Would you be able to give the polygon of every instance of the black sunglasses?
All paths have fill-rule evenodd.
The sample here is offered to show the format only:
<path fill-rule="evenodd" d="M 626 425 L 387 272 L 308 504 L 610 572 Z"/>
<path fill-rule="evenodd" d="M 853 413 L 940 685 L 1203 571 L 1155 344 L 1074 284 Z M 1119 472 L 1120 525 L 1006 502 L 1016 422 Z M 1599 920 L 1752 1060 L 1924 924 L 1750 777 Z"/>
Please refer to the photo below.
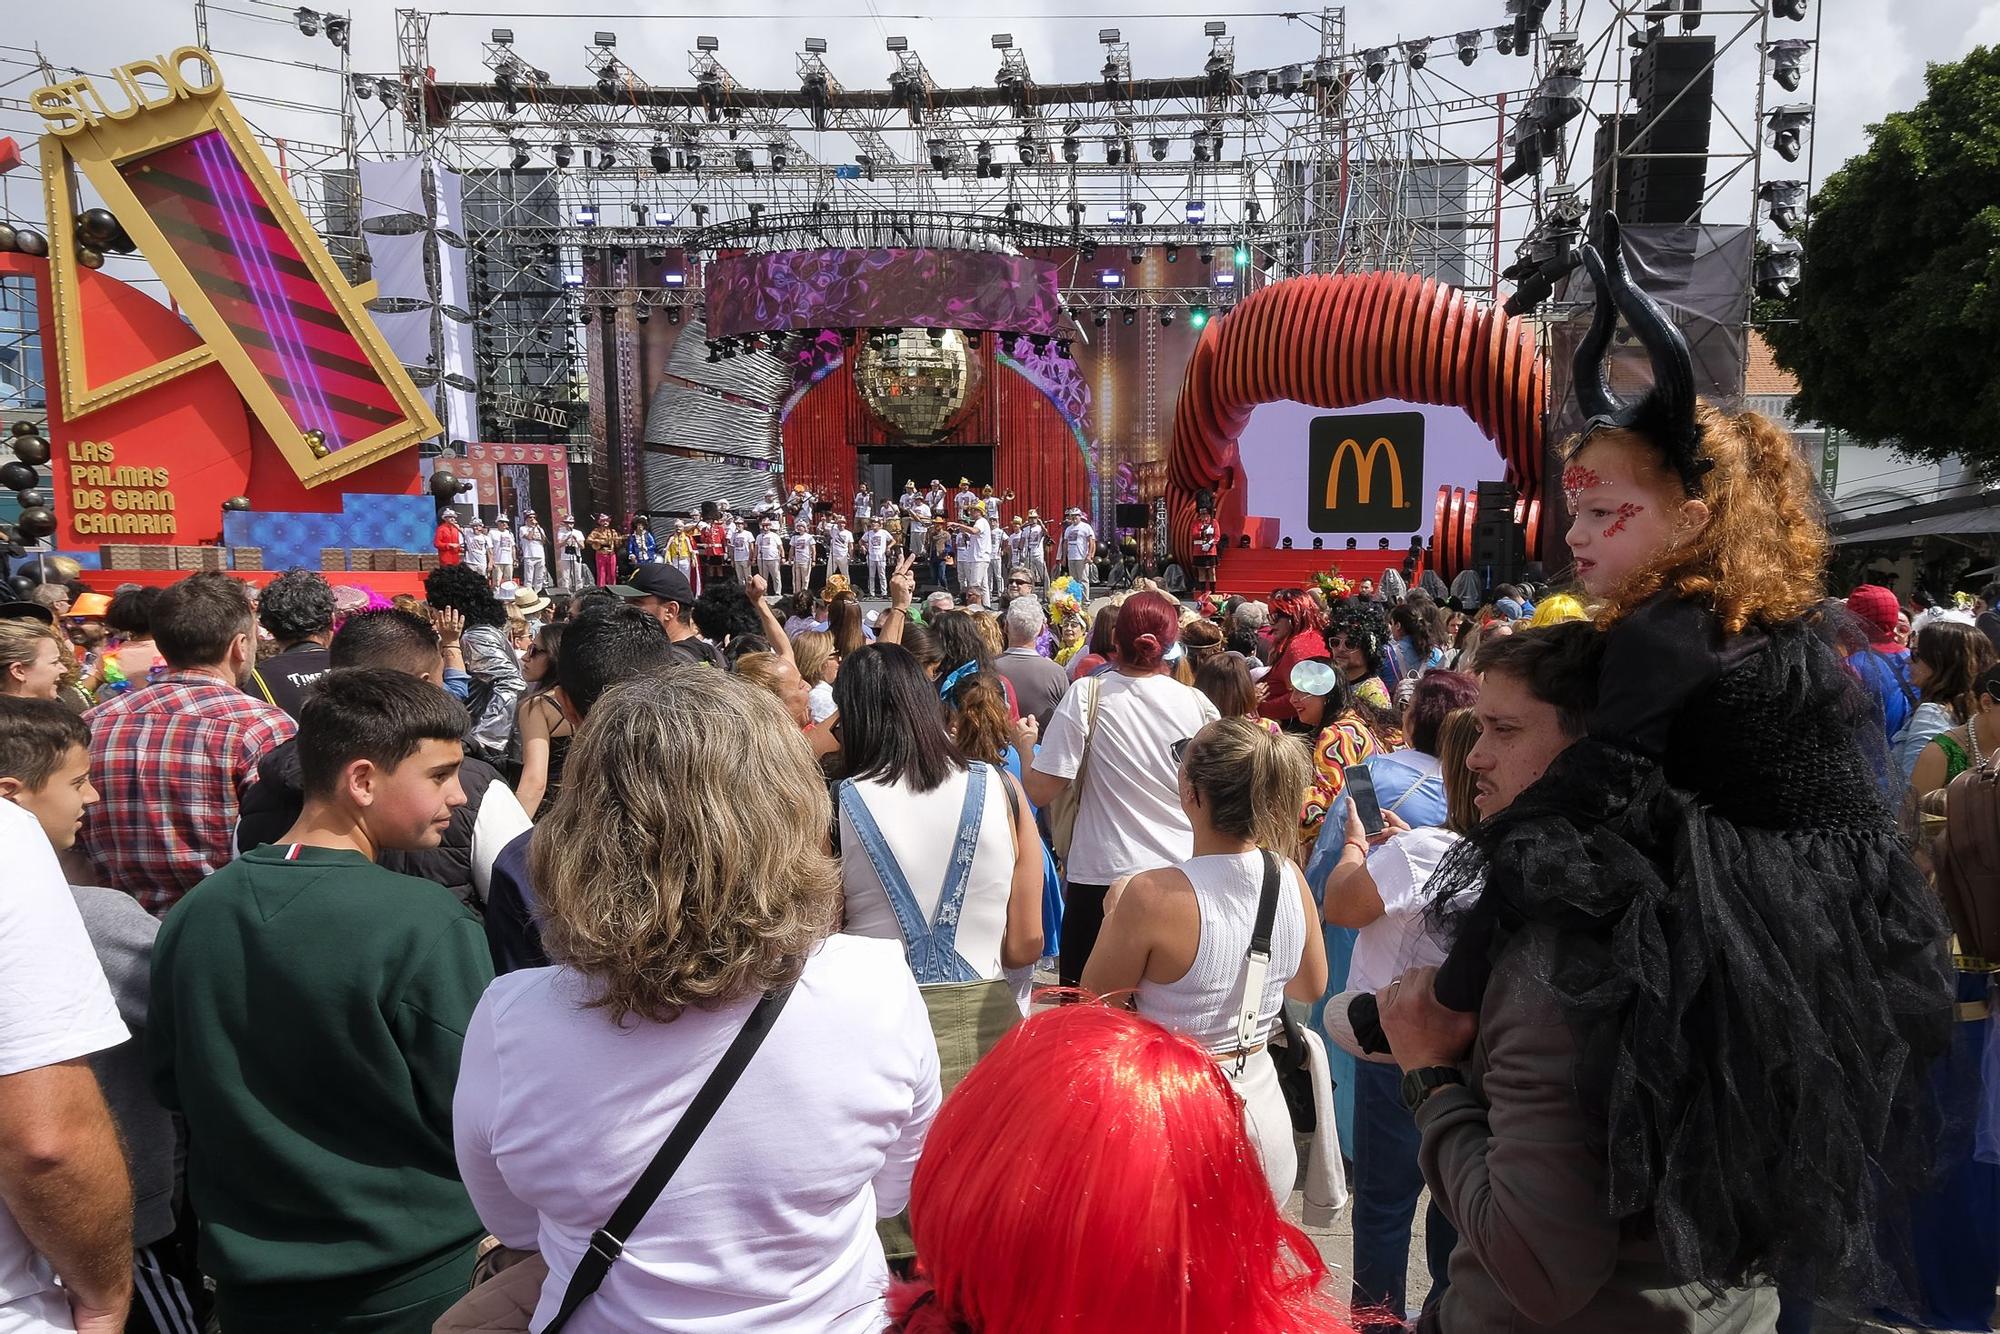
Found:
<path fill-rule="evenodd" d="M 1192 742 L 1193 737 L 1187 737 L 1174 741 L 1170 746 L 1170 755 L 1177 766 L 1183 762 L 1186 753 Z"/>

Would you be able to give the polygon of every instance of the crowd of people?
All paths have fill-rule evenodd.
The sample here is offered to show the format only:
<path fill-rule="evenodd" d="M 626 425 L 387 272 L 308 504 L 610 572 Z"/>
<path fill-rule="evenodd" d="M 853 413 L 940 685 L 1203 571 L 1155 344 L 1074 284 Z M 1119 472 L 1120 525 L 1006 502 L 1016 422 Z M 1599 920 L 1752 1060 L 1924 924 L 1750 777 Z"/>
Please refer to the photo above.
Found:
<path fill-rule="evenodd" d="M 1989 899 L 2000 697 L 1994 629 L 1945 609 L 1910 617 L 1880 585 L 1829 602 L 1807 467 L 1770 422 L 1693 401 L 1670 325 L 1593 249 L 1602 331 L 1584 344 L 1586 432 L 1564 457 L 1575 581 L 1488 587 L 1390 568 L 1379 581 L 1182 601 L 1151 580 L 1093 599 L 1089 573 L 995 541 L 984 495 L 853 499 L 871 535 L 899 521 L 904 547 L 820 543 L 808 495 L 802 545 L 762 555 L 771 517 L 697 534 L 612 533 L 632 563 L 571 523 L 440 563 L 421 598 L 363 599 L 295 569 L 256 589 L 227 575 L 0 606 L 0 856 L 18 869 L 0 901 L 0 1330 L 283 1331 L 1272 1331 L 1739 1331 L 1808 1329 L 1816 1311 L 1884 1307 L 1933 1320 L 1982 1284 L 1989 1315 L 2000 1255 L 1938 1275 L 1916 1237 L 1995 1235 L 1992 1194 L 1951 1190 L 1956 1174 L 1993 1170 L 1992 1104 L 1959 1033 L 1988 1015 L 1950 949 L 1981 929 L 1961 906 Z M 1616 308 L 1664 368 L 1646 398 L 1616 400 L 1596 374 Z M 974 540 L 948 557 L 961 582 L 919 602 L 920 524 Z M 1336 1280 L 1308 1234 L 1352 1195 L 1354 1269 Z M 1409 1302 L 1412 1224 L 1427 1187 L 1428 1298 Z M 869 612 L 839 558 L 860 549 L 888 605 Z"/>

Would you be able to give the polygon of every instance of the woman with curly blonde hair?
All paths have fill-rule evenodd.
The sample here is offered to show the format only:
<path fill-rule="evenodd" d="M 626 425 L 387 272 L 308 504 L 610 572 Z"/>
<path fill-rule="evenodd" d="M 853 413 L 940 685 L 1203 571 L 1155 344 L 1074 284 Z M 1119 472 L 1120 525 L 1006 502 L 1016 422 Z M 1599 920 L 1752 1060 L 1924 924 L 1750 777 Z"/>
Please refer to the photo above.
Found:
<path fill-rule="evenodd" d="M 760 1047 L 572 1326 L 575 1331 L 871 1331 L 881 1328 L 887 1269 L 873 1225 L 904 1208 L 916 1159 L 939 1100 L 937 1057 L 923 1003 L 896 941 L 836 934 L 842 900 L 839 864 L 800 832 L 829 827 L 830 799 L 805 740 L 772 695 L 717 671 L 668 672 L 614 688 L 593 705 L 569 755 L 563 789 L 530 845 L 545 944 L 556 966 L 508 973 L 488 990 L 466 1031 L 453 1117 L 460 1173 L 485 1225 L 509 1248 L 538 1248 L 548 1267 L 538 1316 L 549 1319 L 586 1251 L 765 996 L 778 1011 Z"/>

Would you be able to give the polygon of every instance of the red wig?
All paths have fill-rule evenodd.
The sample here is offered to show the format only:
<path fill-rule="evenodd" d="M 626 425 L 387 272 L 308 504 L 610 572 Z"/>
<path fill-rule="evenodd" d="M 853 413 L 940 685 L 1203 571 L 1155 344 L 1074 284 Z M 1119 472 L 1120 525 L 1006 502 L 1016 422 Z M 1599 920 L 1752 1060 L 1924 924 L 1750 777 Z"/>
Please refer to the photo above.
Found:
<path fill-rule="evenodd" d="M 1159 592 L 1143 591 L 1129 596 L 1118 610 L 1113 633 L 1114 647 L 1120 665 L 1139 671 L 1151 671 L 1159 666 L 1166 651 L 1177 641 L 1179 628 L 1178 615 L 1175 604 Z"/>
<path fill-rule="evenodd" d="M 969 1330 L 973 1334 L 1321 1334 L 1344 1330 L 1322 1290 L 1327 1268 L 1309 1239 L 1280 1215 L 1246 1130 L 1240 1100 L 1212 1058 L 1195 1043 L 1126 1010 L 1080 1002 L 1044 1011 L 1014 1028 L 951 1092 L 933 1125 L 912 1184 L 911 1226 L 925 1283 L 892 1291 L 891 1314 L 908 1334 Z"/>
<path fill-rule="evenodd" d="M 1326 624 L 1326 617 L 1321 608 L 1308 593 L 1298 587 L 1274 591 L 1267 605 L 1272 616 L 1284 616 L 1292 621 L 1294 632 L 1322 631 Z"/>

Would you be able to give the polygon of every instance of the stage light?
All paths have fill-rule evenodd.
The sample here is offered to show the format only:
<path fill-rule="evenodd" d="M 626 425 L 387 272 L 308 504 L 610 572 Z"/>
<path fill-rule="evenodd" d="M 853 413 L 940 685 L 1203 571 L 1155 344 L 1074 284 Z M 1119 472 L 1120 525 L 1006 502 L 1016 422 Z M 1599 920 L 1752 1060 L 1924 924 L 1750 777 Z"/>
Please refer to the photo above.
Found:
<path fill-rule="evenodd" d="M 598 216 L 596 206 L 588 204 L 577 206 L 575 213 L 575 221 L 578 226 L 589 227 L 597 225 Z"/>
<path fill-rule="evenodd" d="M 1085 238 L 1079 248 L 1079 258 L 1085 262 L 1093 261 L 1096 257 L 1098 248 L 1097 244 L 1093 239 Z"/>
<path fill-rule="evenodd" d="M 1163 136 L 1154 136 L 1149 139 L 1149 149 L 1152 160 L 1161 161 L 1166 158 L 1169 146 L 1169 140 Z"/>
<path fill-rule="evenodd" d="M 1177 264 L 1179 259 L 1179 246 L 1170 244 L 1165 247 L 1165 259 L 1168 264 Z"/>
<path fill-rule="evenodd" d="M 1063 140 L 1063 158 L 1066 163 L 1076 163 L 1080 157 L 1080 142 L 1075 133 L 1066 133 Z"/>
<path fill-rule="evenodd" d="M 1106 288 L 1115 288 L 1123 286 L 1124 279 L 1123 274 L 1116 270 L 1110 269 L 1104 269 L 1099 272 L 1099 286 Z"/>
<path fill-rule="evenodd" d="M 1802 21 L 1806 18 L 1808 10 L 1808 0 L 1774 0 L 1771 12 L 1774 17 L 1796 21 Z"/>
<path fill-rule="evenodd" d="M 1215 253 L 1213 245 L 1203 244 L 1198 248 L 1198 261 L 1205 266 L 1209 266 L 1213 264 Z"/>
<path fill-rule="evenodd" d="M 329 14 L 323 17 L 324 32 L 329 42 L 336 48 L 345 52 L 349 46 L 349 20 L 343 16 Z"/>
<path fill-rule="evenodd" d="M 1509 24 L 1498 27 L 1493 30 L 1493 34 L 1497 53 L 1504 56 L 1513 54 L 1514 48 L 1514 27 Z"/>
<path fill-rule="evenodd" d="M 1234 252 L 1234 260 L 1237 270 L 1243 270 L 1249 267 L 1251 260 L 1251 252 L 1248 245 L 1239 243 Z"/>
<path fill-rule="evenodd" d="M 645 303 L 640 303 L 635 308 L 635 319 L 637 323 L 644 324 L 650 320 L 650 309 Z"/>
<path fill-rule="evenodd" d="M 372 97 L 375 85 L 373 80 L 365 75 L 357 74 L 352 77 L 351 84 L 352 95 L 358 100 L 365 101 Z"/>
<path fill-rule="evenodd" d="M 682 288 L 685 284 L 685 274 L 678 271 L 662 272 L 661 281 L 663 286 L 671 288 Z"/>
<path fill-rule="evenodd" d="M 707 345 L 707 363 L 716 364 L 722 360 L 719 345 L 713 341 L 709 341 Z"/>
<path fill-rule="evenodd" d="M 738 147 L 734 153 L 734 167 L 740 173 L 749 173 L 754 172 L 755 168 L 754 156 L 748 147 Z"/>
<path fill-rule="evenodd" d="M 1301 65 L 1294 63 L 1281 67 L 1277 77 L 1279 90 L 1286 96 L 1298 96 L 1303 91 L 1304 81 L 1304 71 Z"/>
<path fill-rule="evenodd" d="M 681 323 L 681 311 L 678 305 L 667 307 L 668 319 L 669 324 L 677 326 Z"/>
<path fill-rule="evenodd" d="M 1126 326 L 1130 326 L 1135 322 L 1136 314 L 1134 310 L 1128 308 L 1122 311 L 1121 323 Z"/>
<path fill-rule="evenodd" d="M 768 147 L 771 169 L 774 173 L 786 170 L 789 161 L 786 143 L 774 141 Z"/>
<path fill-rule="evenodd" d="M 1093 313 L 1092 319 L 1093 327 L 1101 329 L 1107 326 L 1108 320 L 1108 311 L 1100 308 Z"/>
<path fill-rule="evenodd" d="M 1379 83 L 1386 73 L 1388 61 L 1388 52 L 1386 47 L 1369 48 L 1364 54 L 1364 66 L 1366 76 L 1371 83 Z"/>
<path fill-rule="evenodd" d="M 512 154 L 510 162 L 511 170 L 520 171 L 528 165 L 530 158 L 526 145 L 521 139 L 510 139 L 509 143 Z"/>
<path fill-rule="evenodd" d="M 1455 40 L 1457 56 L 1462 65 L 1470 66 L 1477 60 L 1485 35 L 1483 30 L 1471 30 L 1457 33 Z"/>
<path fill-rule="evenodd" d="M 1411 71 L 1421 71 L 1427 63 L 1431 39 L 1423 38 L 1406 41 L 1402 45 L 1406 63 Z"/>
<path fill-rule="evenodd" d="M 1213 274 L 1213 285 L 1220 287 L 1232 287 L 1236 284 L 1237 278 L 1236 272 L 1232 270 L 1219 270 Z"/>
<path fill-rule="evenodd" d="M 1019 138 L 1016 145 L 1019 161 L 1024 165 L 1034 165 L 1037 158 L 1037 144 L 1031 135 L 1024 133 Z"/>
<path fill-rule="evenodd" d="M 1162 327 L 1172 326 L 1175 312 L 1171 309 L 1167 309 L 1160 312 L 1159 321 Z"/>
<path fill-rule="evenodd" d="M 1104 45 L 1116 45 L 1121 39 L 1120 30 L 1116 28 L 1104 28 L 1099 30 L 1098 35 L 1099 42 Z"/>
<path fill-rule="evenodd" d="M 1191 225 L 1200 225 L 1205 219 L 1205 201 L 1199 200 L 1192 200 L 1185 205 L 1185 219 Z"/>
<path fill-rule="evenodd" d="M 490 32 L 490 40 L 492 44 L 503 46 L 511 45 L 514 40 L 514 33 L 512 29 L 506 28 L 493 28 Z M 301 13 L 310 12 L 301 10 Z"/>
<path fill-rule="evenodd" d="M 1122 150 L 1120 141 L 1116 136 L 1107 135 L 1104 139 L 1105 162 L 1109 165 L 1120 165 L 1122 160 Z"/>
<path fill-rule="evenodd" d="M 1790 296 L 1801 275 L 1803 246 L 1796 240 L 1786 237 L 1770 244 L 1758 261 L 1756 267 L 1757 295 L 1767 299 L 1782 300 Z"/>
<path fill-rule="evenodd" d="M 1771 139 L 1772 146 L 1788 163 L 1797 161 L 1803 150 L 1803 141 L 1813 121 L 1814 109 L 1810 104 L 1795 104 L 1775 108 L 1767 114 L 1766 127 Z"/>
<path fill-rule="evenodd" d="M 1771 63 L 1772 78 L 1788 92 L 1797 92 L 1803 80 L 1803 62 L 1812 45 L 1809 41 L 1798 39 L 1781 39 L 1768 44 L 1764 52 Z"/>
<path fill-rule="evenodd" d="M 643 227 L 647 224 L 648 207 L 645 203 L 635 200 L 631 206 L 634 216 L 636 226 Z"/>
<path fill-rule="evenodd" d="M 614 60 L 608 60 L 597 71 L 596 87 L 599 95 L 608 102 L 615 102 L 618 98 L 620 91 L 619 67 Z"/>
<path fill-rule="evenodd" d="M 312 37 L 319 33 L 320 14 L 308 8 L 302 7 L 296 10 L 293 17 L 299 32 L 306 37 Z"/>
<path fill-rule="evenodd" d="M 1197 163 L 1206 163 L 1209 159 L 1209 152 L 1206 140 L 1200 135 L 1194 135 L 1191 140 L 1191 148 L 1193 161 Z"/>
<path fill-rule="evenodd" d="M 725 338 L 722 342 L 722 355 L 724 359 L 733 359 L 739 354 L 735 339 Z"/>
<path fill-rule="evenodd" d="M 1047 352 L 1050 342 L 1049 336 L 1045 334 L 1033 334 L 1028 337 L 1028 341 L 1034 352 L 1039 354 Z"/>
<path fill-rule="evenodd" d="M 649 158 L 652 169 L 657 173 L 663 175 L 671 172 L 673 164 L 671 150 L 662 138 L 656 136 L 649 147 Z"/>
<path fill-rule="evenodd" d="M 617 38 L 615 32 L 596 31 L 593 38 L 593 45 L 599 49 L 609 51 L 617 46 Z"/>
<path fill-rule="evenodd" d="M 573 147 L 568 139 L 564 138 L 557 141 L 552 150 L 552 154 L 555 165 L 559 168 L 566 168 L 570 166 L 573 158 Z"/>
<path fill-rule="evenodd" d="M 1198 306 L 1191 310 L 1189 318 L 1190 327 L 1196 330 L 1204 329 L 1209 319 L 1209 313 L 1206 308 Z"/>
<path fill-rule="evenodd" d="M 696 42 L 696 50 L 703 52 L 715 52 L 719 50 L 719 40 L 713 36 L 698 36 Z"/>
<path fill-rule="evenodd" d="M 617 159 L 617 145 L 615 140 L 605 138 L 598 141 L 599 165 L 599 170 L 608 170 L 615 166 Z"/>
<path fill-rule="evenodd" d="M 1252 227 L 1258 224 L 1261 218 L 1261 203 L 1253 196 L 1245 201 L 1245 219 Z"/>
<path fill-rule="evenodd" d="M 1244 76 L 1242 83 L 1244 95 L 1249 100 L 1254 102 L 1264 97 L 1268 88 L 1268 75 L 1263 71 L 1253 71 Z"/>
<path fill-rule="evenodd" d="M 1129 251 L 1128 258 L 1130 263 L 1135 266 L 1143 265 L 1145 258 L 1145 250 L 1141 247 L 1134 247 Z"/>
<path fill-rule="evenodd" d="M 1758 199 L 1767 206 L 1769 220 L 1782 231 L 1790 232 L 1798 226 L 1803 216 L 1807 192 L 1806 182 L 1798 180 L 1773 180 L 1763 182 L 1758 188 Z"/>
<path fill-rule="evenodd" d="M 1056 341 L 1056 353 L 1061 359 L 1068 360 L 1073 359 L 1073 344 L 1071 339 L 1061 338 Z"/>

